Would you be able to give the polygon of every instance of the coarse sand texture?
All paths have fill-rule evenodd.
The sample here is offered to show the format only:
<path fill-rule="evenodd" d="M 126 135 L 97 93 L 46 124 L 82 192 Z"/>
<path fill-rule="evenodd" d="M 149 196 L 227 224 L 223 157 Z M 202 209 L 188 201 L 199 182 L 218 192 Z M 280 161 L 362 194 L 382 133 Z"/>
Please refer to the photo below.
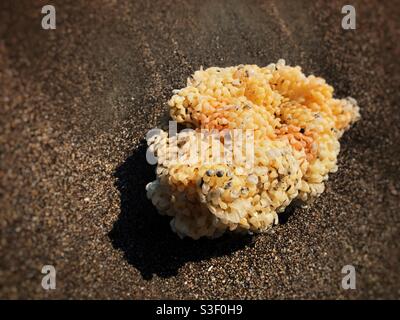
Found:
<path fill-rule="evenodd" d="M 204 236 L 213 238 L 222 235 L 225 231 L 244 232 L 263 232 L 278 222 L 278 216 L 294 199 L 303 204 L 309 202 L 324 191 L 324 184 L 329 174 L 337 171 L 337 157 L 340 149 L 339 138 L 360 117 L 357 103 L 353 98 L 333 99 L 333 87 L 327 84 L 323 78 L 304 75 L 299 66 L 293 67 L 285 65 L 284 59 L 262 68 L 255 65 L 242 65 L 225 68 L 214 67 L 197 71 L 188 79 L 186 88 L 175 91 L 169 102 L 171 118 L 179 124 L 195 130 L 182 131 L 172 138 L 162 130 L 148 140 L 149 149 L 157 157 L 156 180 L 147 185 L 147 196 L 161 213 L 172 217 L 171 228 L 181 237 L 187 236 L 196 239 Z M 226 146 L 226 132 L 232 132 L 239 129 L 251 133 L 254 144 L 253 162 L 249 163 L 234 161 L 207 162 L 201 157 L 189 164 L 180 160 L 188 158 L 193 146 L 202 146 L 198 149 L 205 150 L 207 158 L 211 157 L 213 145 L 218 144 L 223 153 Z M 173 145 L 180 156 L 178 161 L 172 161 L 167 152 Z M 204 133 L 206 129 L 217 134 L 209 138 Z"/>

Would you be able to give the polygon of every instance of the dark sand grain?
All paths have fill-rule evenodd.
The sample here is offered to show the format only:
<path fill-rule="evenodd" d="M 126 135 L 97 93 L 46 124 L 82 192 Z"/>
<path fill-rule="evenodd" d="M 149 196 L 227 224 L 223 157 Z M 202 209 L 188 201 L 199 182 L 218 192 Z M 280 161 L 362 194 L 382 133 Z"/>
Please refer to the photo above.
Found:
<path fill-rule="evenodd" d="M 53 1 L 57 10 L 57 30 L 42 31 L 40 9 L 47 1 L 3 1 L 0 7 L 0 298 L 379 298 L 400 298 L 399 202 L 400 190 L 400 112 L 399 108 L 400 48 L 399 1 L 353 1 L 357 11 L 357 30 L 351 31 L 341 30 L 341 1 L 150 1 Z M 338 173 L 331 175 L 326 192 L 308 209 L 295 209 L 284 217 L 285 222 L 266 234 L 244 239 L 227 237 L 214 241 L 182 241 L 169 231 L 168 221 L 157 214 L 145 196 L 144 185 L 154 177 L 153 169 L 146 165 L 142 140 L 147 130 L 160 124 L 167 115 L 166 102 L 174 88 L 181 88 L 190 74 L 201 66 L 226 66 L 251 63 L 265 65 L 283 57 L 290 64 L 303 66 L 303 71 L 325 77 L 336 89 L 337 97 L 351 95 L 360 102 L 362 118 L 342 139 Z M 54 264 L 57 270 L 57 289 L 49 292 L 42 290 L 40 269 L 44 264 Z M 357 269 L 357 289 L 346 291 L 341 288 L 341 268 L 352 263 Z"/>

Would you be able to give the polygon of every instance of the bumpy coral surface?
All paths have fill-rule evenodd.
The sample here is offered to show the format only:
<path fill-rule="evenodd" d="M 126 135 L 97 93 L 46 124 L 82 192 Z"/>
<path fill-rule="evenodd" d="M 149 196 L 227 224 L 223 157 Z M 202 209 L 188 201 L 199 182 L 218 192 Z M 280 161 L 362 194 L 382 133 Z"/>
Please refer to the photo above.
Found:
<path fill-rule="evenodd" d="M 261 68 L 255 65 L 242 65 L 225 68 L 214 67 L 197 71 L 187 81 L 187 87 L 176 91 L 169 102 L 171 118 L 185 127 L 195 129 L 187 132 L 182 131 L 172 138 L 162 131 L 148 139 L 149 148 L 157 157 L 157 179 L 146 186 L 147 194 L 160 213 L 172 216 L 171 227 L 181 237 L 188 236 L 196 240 L 202 236 L 217 237 L 226 231 L 245 232 L 262 232 L 278 222 L 278 215 L 295 199 L 308 202 L 322 193 L 329 173 L 337 170 L 337 157 L 340 147 L 338 140 L 346 129 L 359 118 L 359 108 L 353 98 L 333 99 L 333 88 L 322 79 L 313 75 L 306 77 L 299 66 L 294 67 L 286 66 L 282 59 L 276 63 Z M 227 148 L 227 136 L 221 132 L 232 132 L 236 129 L 244 130 L 246 136 L 251 133 L 254 146 L 252 161 L 212 161 L 213 146 L 219 147 L 222 154 Z M 178 160 L 173 160 L 169 155 L 171 150 L 178 153 Z M 247 153 L 241 145 L 239 154 L 246 160 Z M 217 134 L 206 135 L 205 128 Z M 202 156 L 192 157 L 200 154 L 198 150 L 203 150 Z"/>

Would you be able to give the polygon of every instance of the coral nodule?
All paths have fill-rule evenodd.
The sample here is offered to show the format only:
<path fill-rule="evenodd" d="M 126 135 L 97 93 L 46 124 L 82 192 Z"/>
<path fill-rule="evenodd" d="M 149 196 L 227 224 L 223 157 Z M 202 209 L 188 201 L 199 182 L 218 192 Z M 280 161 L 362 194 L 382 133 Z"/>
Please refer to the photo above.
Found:
<path fill-rule="evenodd" d="M 187 87 L 175 91 L 169 102 L 171 119 L 191 130 L 183 130 L 173 136 L 168 136 L 167 132 L 160 130 L 147 139 L 149 150 L 155 157 L 157 179 L 146 186 L 147 196 L 161 213 L 172 217 L 171 228 L 181 237 L 187 236 L 194 239 L 206 236 L 214 239 L 226 231 L 243 232 L 262 232 L 278 222 L 278 215 L 294 200 L 308 202 L 322 193 L 329 173 L 337 171 L 337 158 L 340 148 L 339 139 L 346 129 L 360 117 L 358 104 L 353 98 L 333 99 L 333 87 L 327 84 L 324 79 L 311 75 L 306 77 L 299 66 L 293 67 L 285 65 L 284 59 L 262 68 L 255 65 L 242 65 L 224 68 L 213 67 L 196 71 L 187 81 Z"/>

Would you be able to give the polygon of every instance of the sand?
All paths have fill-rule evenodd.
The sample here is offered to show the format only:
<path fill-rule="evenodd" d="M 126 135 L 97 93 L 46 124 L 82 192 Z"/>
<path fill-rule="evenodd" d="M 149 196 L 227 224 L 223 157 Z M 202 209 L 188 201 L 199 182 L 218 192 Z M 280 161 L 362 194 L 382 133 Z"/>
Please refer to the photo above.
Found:
<path fill-rule="evenodd" d="M 299 298 L 400 298 L 399 249 L 400 158 L 399 65 L 399 1 L 354 1 L 357 13 L 357 30 L 341 29 L 341 1 L 267 1 L 155 1 L 145 4 L 140 1 L 53 1 L 57 11 L 57 30 L 41 30 L 41 8 L 47 1 L 7 1 L 0 3 L 0 298 L 244 298 L 248 299 Z M 291 208 L 281 218 L 281 224 L 266 234 L 246 238 L 227 236 L 217 240 L 183 241 L 170 231 L 167 218 L 161 217 L 146 198 L 144 186 L 154 178 L 154 169 L 145 162 L 143 139 L 146 131 L 162 123 L 168 116 L 166 102 L 174 89 L 185 86 L 186 77 L 201 66 L 227 66 L 241 64 L 266 65 L 282 57 L 290 64 L 303 66 L 304 72 L 322 76 L 334 86 L 338 97 L 351 95 L 357 99 L 361 108 L 362 119 L 342 138 L 338 172 L 331 175 L 325 193 L 307 209 Z M 58 285 L 55 290 L 45 291 L 41 286 L 41 267 L 47 264 L 55 265 Z M 342 290 L 342 266 L 354 264 L 357 274 L 357 290 Z"/>

